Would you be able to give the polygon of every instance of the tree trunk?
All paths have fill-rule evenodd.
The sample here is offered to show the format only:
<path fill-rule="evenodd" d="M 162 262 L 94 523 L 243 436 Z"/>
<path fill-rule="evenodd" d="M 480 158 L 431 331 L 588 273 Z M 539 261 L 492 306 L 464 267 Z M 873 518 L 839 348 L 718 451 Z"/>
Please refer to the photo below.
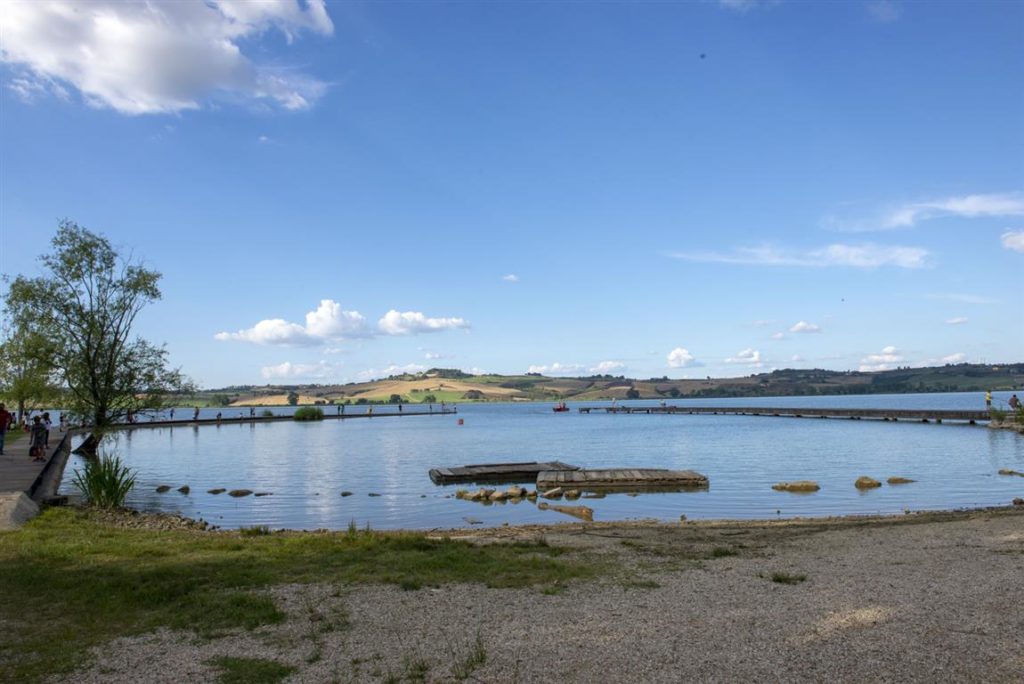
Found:
<path fill-rule="evenodd" d="M 85 439 L 81 445 L 74 450 L 74 453 L 86 456 L 96 457 L 99 444 L 102 438 L 97 436 L 97 433 L 93 432 Z"/>

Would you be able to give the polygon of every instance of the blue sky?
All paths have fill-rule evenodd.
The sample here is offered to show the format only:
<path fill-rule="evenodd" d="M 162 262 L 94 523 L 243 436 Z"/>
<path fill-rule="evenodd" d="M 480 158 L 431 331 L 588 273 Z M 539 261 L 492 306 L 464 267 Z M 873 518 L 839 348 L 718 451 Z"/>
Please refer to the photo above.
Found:
<path fill-rule="evenodd" d="M 1024 326 L 1024 80 L 1024 3 L 970 2 L 412 3 L 184 1 L 143 3 L 51 1 L 0 4 L 3 41 L 0 57 L 0 272 L 32 274 L 61 217 L 103 233 L 163 273 L 163 299 L 142 316 L 140 333 L 167 344 L 173 362 L 206 387 L 246 383 L 352 381 L 437 365 L 494 372 L 689 377 L 745 375 L 775 368 L 873 369 L 961 361 L 1020 361 Z"/>

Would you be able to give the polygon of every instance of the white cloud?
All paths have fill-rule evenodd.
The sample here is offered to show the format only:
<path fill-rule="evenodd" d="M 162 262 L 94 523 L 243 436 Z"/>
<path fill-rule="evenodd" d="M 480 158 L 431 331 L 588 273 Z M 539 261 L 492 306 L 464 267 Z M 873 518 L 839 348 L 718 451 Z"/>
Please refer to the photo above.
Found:
<path fill-rule="evenodd" d="M 740 351 L 735 356 L 724 359 L 724 363 L 732 364 L 748 365 L 754 367 L 759 367 L 763 366 L 760 351 L 748 348 Z"/>
<path fill-rule="evenodd" d="M 626 369 L 626 364 L 622 362 L 610 360 L 600 362 L 589 369 L 592 374 L 611 374 L 616 371 L 620 371 Z"/>
<path fill-rule="evenodd" d="M 800 252 L 782 250 L 769 245 L 738 248 L 729 253 L 711 252 L 678 252 L 669 254 L 670 257 L 687 261 L 741 265 L 820 267 L 834 267 L 876 268 L 886 266 L 902 268 L 921 268 L 927 265 L 928 252 L 925 248 L 864 243 L 859 245 L 833 244 L 818 249 Z"/>
<path fill-rule="evenodd" d="M 307 313 L 305 326 L 280 319 L 268 319 L 259 322 L 252 327 L 234 332 L 221 332 L 214 335 L 215 339 L 223 341 L 236 340 L 272 345 L 310 345 L 325 342 L 369 336 L 364 317 L 357 311 L 344 311 L 338 303 L 329 299 L 323 299 L 317 309 Z"/>
<path fill-rule="evenodd" d="M 164 3 L 112 0 L 4 0 L 0 5 L 0 25 L 4 26 L 0 60 L 13 65 L 19 72 L 8 86 L 22 97 L 46 89 L 60 96 L 66 94 L 63 83 L 78 90 L 87 104 L 133 115 L 176 112 L 199 108 L 216 97 L 273 102 L 287 110 L 305 109 L 324 93 L 327 84 L 293 69 L 257 64 L 243 53 L 243 48 L 257 54 L 256 42 L 272 28 L 282 32 L 290 44 L 302 30 L 330 36 L 334 31 L 323 0 L 271 0 L 263 3 L 246 0 L 180 0 Z"/>
<path fill-rule="evenodd" d="M 797 363 L 805 361 L 805 360 L 802 356 L 798 355 L 793 355 L 791 358 L 791 362 Z"/>
<path fill-rule="evenodd" d="M 439 359 L 444 358 L 441 354 L 434 352 L 426 352 L 423 357 L 427 360 L 435 360 Z"/>
<path fill-rule="evenodd" d="M 265 366 L 261 368 L 261 376 L 266 379 L 292 379 L 297 378 L 320 379 L 336 377 L 339 371 L 340 364 L 330 364 L 324 361 L 313 364 L 297 364 L 286 362 L 271 366 Z"/>
<path fill-rule="evenodd" d="M 962 363 L 967 360 L 967 354 L 962 352 L 958 352 L 944 357 L 941 360 L 942 363 L 955 364 Z"/>
<path fill-rule="evenodd" d="M 527 371 L 529 373 L 539 373 L 543 375 L 574 375 L 582 373 L 585 369 L 584 365 L 576 364 L 564 364 L 557 362 L 548 365 L 530 365 Z"/>
<path fill-rule="evenodd" d="M 901 7 L 891 0 L 874 0 L 867 3 L 866 8 L 870 16 L 875 20 L 882 23 L 889 23 L 894 22 L 899 19 L 902 13 Z"/>
<path fill-rule="evenodd" d="M 817 324 L 811 323 L 801 320 L 793 325 L 789 330 L 792 333 L 804 333 L 802 334 L 818 333 L 822 332 L 821 328 Z"/>
<path fill-rule="evenodd" d="M 464 319 L 456 317 L 440 318 L 430 318 L 419 312 L 401 312 L 391 309 L 378 322 L 378 329 L 383 333 L 389 335 L 405 335 L 423 333 L 438 332 L 451 329 L 468 328 L 469 324 Z"/>
<path fill-rule="evenodd" d="M 894 369 L 898 363 L 904 360 L 902 355 L 895 346 L 886 346 L 879 354 L 871 354 L 862 359 L 859 368 L 860 372 L 873 372 Z"/>
<path fill-rule="evenodd" d="M 674 368 L 681 368 L 694 367 L 702 365 L 687 349 L 681 347 L 677 347 L 670 352 L 667 356 L 667 362 L 669 367 Z"/>
<path fill-rule="evenodd" d="M 1001 239 L 1002 246 L 1007 249 L 1020 252 L 1024 252 L 1024 230 L 1011 230 L 1002 234 Z"/>
<path fill-rule="evenodd" d="M 368 369 L 358 372 L 355 376 L 362 381 L 367 381 L 379 378 L 388 377 L 393 375 L 410 374 L 418 373 L 427 370 L 427 367 L 420 364 L 412 363 L 403 365 L 391 364 L 382 369 Z"/>
<path fill-rule="evenodd" d="M 947 319 L 944 323 L 951 325 L 960 325 L 968 323 L 968 318 L 964 317 L 952 317 L 954 318 Z"/>
<path fill-rule="evenodd" d="M 772 333 L 771 338 L 774 340 L 782 340 L 786 338 L 785 334 L 781 331 L 777 331 L 777 332 Z"/>
<path fill-rule="evenodd" d="M 922 221 L 949 216 L 955 216 L 969 218 L 999 216 L 1024 216 L 1024 193 L 991 193 L 951 197 L 931 201 L 911 203 L 898 207 L 889 212 L 882 221 L 882 228 L 901 228 L 912 227 Z"/>
<path fill-rule="evenodd" d="M 502 276 L 502 280 L 508 282 L 513 282 L 511 283 L 519 282 L 520 278 L 515 274 L 507 274 Z"/>

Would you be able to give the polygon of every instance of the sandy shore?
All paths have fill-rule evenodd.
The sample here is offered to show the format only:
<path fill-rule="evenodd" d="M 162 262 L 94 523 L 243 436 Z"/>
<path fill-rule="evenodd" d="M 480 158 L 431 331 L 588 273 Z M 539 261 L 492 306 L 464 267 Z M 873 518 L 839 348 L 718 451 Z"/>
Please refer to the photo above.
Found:
<path fill-rule="evenodd" d="M 678 524 L 576 524 L 452 532 L 485 543 L 540 537 L 611 568 L 601 579 L 550 592 L 457 585 L 406 592 L 392 586 L 288 585 L 272 591 L 290 619 L 282 625 L 202 641 L 187 632 L 165 632 L 119 641 L 99 654 L 92 668 L 64 681 L 215 682 L 216 670 L 206 662 L 223 655 L 272 659 L 298 668 L 286 682 L 460 681 L 496 682 L 865 681 L 1024 682 L 1024 509 L 1010 509 L 873 518 L 770 522 L 705 522 Z"/>

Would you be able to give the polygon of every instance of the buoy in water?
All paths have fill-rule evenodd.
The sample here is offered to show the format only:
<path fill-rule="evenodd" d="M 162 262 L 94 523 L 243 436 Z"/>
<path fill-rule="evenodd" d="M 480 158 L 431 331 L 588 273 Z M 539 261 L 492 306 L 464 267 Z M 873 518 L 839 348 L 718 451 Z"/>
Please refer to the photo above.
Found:
<path fill-rule="evenodd" d="M 457 424 L 461 426 L 464 425 L 464 419 L 461 418 L 457 420 Z"/>

